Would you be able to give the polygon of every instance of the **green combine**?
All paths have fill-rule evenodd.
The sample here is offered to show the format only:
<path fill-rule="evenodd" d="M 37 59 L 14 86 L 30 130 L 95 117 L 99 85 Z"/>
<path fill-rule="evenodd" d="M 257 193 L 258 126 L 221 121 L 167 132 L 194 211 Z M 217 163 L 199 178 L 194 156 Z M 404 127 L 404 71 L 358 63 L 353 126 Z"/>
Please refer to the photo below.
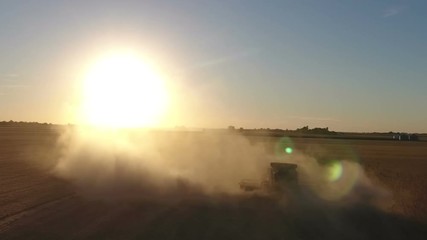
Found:
<path fill-rule="evenodd" d="M 238 184 L 242 190 L 247 192 L 259 190 L 270 192 L 283 192 L 288 191 L 294 189 L 298 186 L 298 182 L 297 165 L 295 164 L 287 163 L 271 162 L 269 170 L 266 179 L 259 183 L 252 180 L 243 180 Z"/>

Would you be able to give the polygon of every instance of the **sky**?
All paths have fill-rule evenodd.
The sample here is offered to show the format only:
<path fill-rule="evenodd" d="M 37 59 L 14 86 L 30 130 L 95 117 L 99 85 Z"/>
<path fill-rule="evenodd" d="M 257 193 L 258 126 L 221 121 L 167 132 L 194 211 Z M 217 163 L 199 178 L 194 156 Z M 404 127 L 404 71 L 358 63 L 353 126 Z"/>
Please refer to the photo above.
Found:
<path fill-rule="evenodd" d="M 241 0 L 217 1 L 87 1 L 37 0 L 17 1 L 1 0 L 0 8 L 0 120 L 33 121 L 64 124 L 76 121 L 74 113 L 79 101 L 80 83 L 90 63 L 104 52 L 116 48 L 130 48 L 140 53 L 160 70 L 171 90 L 167 121 L 162 121 L 161 127 L 180 126 L 202 128 L 224 128 L 230 125 L 247 128 L 272 128 L 293 129 L 304 126 L 329 128 L 336 131 L 387 131 L 427 132 L 427 30 L 427 1 L 421 0 L 344 1 L 290 0 L 271 1 Z"/>

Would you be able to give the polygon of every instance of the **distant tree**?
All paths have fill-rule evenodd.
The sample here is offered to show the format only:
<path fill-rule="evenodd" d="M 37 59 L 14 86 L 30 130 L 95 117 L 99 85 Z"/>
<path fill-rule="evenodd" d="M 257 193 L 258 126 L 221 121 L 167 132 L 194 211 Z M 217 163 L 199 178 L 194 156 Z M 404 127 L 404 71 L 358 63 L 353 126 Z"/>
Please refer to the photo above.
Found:
<path fill-rule="evenodd" d="M 235 131 L 235 126 L 230 125 L 229 127 L 228 125 L 228 130 L 231 131 Z"/>
<path fill-rule="evenodd" d="M 321 134 L 325 135 L 330 134 L 336 134 L 336 132 L 332 131 L 330 131 L 328 127 L 322 128 L 315 128 L 311 129 L 307 126 L 306 126 L 297 129 L 294 131 L 306 134 Z"/>
<path fill-rule="evenodd" d="M 296 131 L 299 132 L 303 132 L 304 133 L 309 131 L 309 127 L 307 126 L 305 126 L 301 128 L 297 128 Z"/>

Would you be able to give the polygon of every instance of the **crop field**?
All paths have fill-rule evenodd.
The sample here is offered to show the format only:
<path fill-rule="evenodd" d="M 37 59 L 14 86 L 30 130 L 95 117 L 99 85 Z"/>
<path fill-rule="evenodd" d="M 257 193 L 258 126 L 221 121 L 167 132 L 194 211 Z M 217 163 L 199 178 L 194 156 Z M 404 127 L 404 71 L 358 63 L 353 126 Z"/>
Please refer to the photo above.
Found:
<path fill-rule="evenodd" d="M 60 155 L 60 150 L 56 147 L 58 134 L 48 126 L 41 127 L 4 127 L 0 129 L 0 239 L 7 239 L 427 239 L 427 141 L 413 142 L 303 138 L 292 139 L 295 150 L 318 159 L 348 159 L 359 162 L 372 183 L 390 194 L 389 199 L 374 206 L 364 202 L 358 202 L 351 205 L 327 201 L 300 199 L 284 203 L 274 198 L 258 195 L 230 195 L 224 194 L 208 195 L 188 193 L 189 197 L 181 197 L 174 200 L 158 198 L 131 199 L 116 201 L 87 197 L 71 182 L 52 174 L 52 169 Z M 250 142 L 263 144 L 268 151 L 274 152 L 274 146 L 280 138 L 266 137 L 250 137 Z"/>
<path fill-rule="evenodd" d="M 314 152 L 314 156 L 324 158 L 349 158 L 358 161 L 362 166 L 368 176 L 373 183 L 386 189 L 392 194 L 392 201 L 388 207 L 388 210 L 406 217 L 416 219 L 420 221 L 427 222 L 427 204 L 427 190 L 427 142 L 423 141 L 418 142 L 375 140 L 346 140 L 324 139 L 314 139 L 307 138 L 303 139 L 295 139 L 296 145 L 309 154 Z"/>

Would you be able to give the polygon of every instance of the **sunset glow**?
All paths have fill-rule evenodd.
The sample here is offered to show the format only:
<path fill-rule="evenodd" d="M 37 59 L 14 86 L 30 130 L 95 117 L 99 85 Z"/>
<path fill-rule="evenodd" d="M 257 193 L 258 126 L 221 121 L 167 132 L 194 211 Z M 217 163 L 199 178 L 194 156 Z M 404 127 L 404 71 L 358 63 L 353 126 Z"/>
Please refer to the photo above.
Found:
<path fill-rule="evenodd" d="M 108 54 L 95 63 L 85 77 L 83 87 L 83 104 L 82 109 L 84 122 L 91 125 L 106 127 L 146 127 L 156 125 L 161 115 L 165 112 L 167 104 L 167 92 L 163 80 L 157 72 L 137 55 L 132 53 L 124 52 Z"/>

